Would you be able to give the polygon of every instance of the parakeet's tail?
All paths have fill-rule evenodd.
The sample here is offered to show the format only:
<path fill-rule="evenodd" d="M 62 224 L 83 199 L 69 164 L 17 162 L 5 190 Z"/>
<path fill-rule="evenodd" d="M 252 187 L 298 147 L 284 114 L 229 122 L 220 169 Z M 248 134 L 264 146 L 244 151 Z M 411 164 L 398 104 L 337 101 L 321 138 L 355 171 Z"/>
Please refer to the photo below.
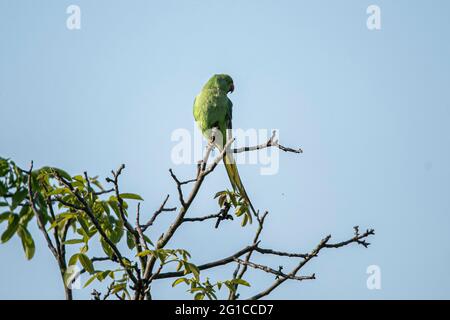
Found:
<path fill-rule="evenodd" d="M 234 160 L 233 154 L 227 153 L 226 153 L 223 159 L 224 164 L 231 183 L 234 190 L 234 191 L 238 191 L 240 195 L 242 195 L 247 202 L 250 208 L 254 215 L 256 215 L 256 211 L 253 206 L 248 196 L 240 178 L 238 170 Z"/>

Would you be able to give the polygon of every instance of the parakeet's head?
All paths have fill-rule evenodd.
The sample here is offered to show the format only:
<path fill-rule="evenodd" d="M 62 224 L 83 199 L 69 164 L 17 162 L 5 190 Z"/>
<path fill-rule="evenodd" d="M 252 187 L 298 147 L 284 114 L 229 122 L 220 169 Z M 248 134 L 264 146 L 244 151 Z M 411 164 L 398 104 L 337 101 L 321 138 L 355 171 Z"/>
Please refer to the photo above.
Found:
<path fill-rule="evenodd" d="M 204 89 L 209 89 L 216 88 L 225 93 L 233 92 L 234 90 L 234 85 L 233 80 L 229 75 L 225 74 L 216 74 L 210 78 L 206 84 L 205 83 Z"/>

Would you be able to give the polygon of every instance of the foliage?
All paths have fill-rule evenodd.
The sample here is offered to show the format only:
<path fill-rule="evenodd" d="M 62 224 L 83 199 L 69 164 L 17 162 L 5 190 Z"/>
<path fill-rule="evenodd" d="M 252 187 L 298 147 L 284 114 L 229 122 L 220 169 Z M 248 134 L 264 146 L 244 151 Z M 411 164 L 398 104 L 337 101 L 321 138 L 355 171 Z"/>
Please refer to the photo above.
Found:
<path fill-rule="evenodd" d="M 244 280 L 219 281 L 212 286 L 208 280 L 201 282 L 200 271 L 196 265 L 189 261 L 191 257 L 188 251 L 181 249 L 156 248 L 153 241 L 144 234 L 146 250 L 134 239 L 133 234 L 124 227 L 124 218 L 129 216 L 130 201 L 144 201 L 140 195 L 132 193 L 124 193 L 109 195 L 113 190 L 106 190 L 97 177 L 89 177 L 81 175 L 72 176 L 59 168 L 45 167 L 29 172 L 20 168 L 12 160 L 0 158 L 0 206 L 4 211 L 0 216 L 0 223 L 6 226 L 1 236 L 1 242 L 5 243 L 16 235 L 21 239 L 26 259 L 33 258 L 35 251 L 35 243 L 28 229 L 29 222 L 36 216 L 40 215 L 47 232 L 54 232 L 54 240 L 60 243 L 61 249 L 66 246 L 75 246 L 78 251 L 68 258 L 65 272 L 71 273 L 70 267 L 79 264 L 90 276 L 83 287 L 89 286 L 92 282 L 110 280 L 110 293 L 124 299 L 131 297 L 129 289 L 131 285 L 129 273 L 135 273 L 138 262 L 133 259 L 154 257 L 162 268 L 172 263 L 177 271 L 182 271 L 184 276 L 174 281 L 174 286 L 182 281 L 190 285 L 188 292 L 194 294 L 195 299 L 202 299 L 206 296 L 210 299 L 216 299 L 215 288 L 221 288 L 223 283 L 231 290 L 235 290 L 233 284 L 238 283 L 248 285 Z M 99 268 L 96 258 L 89 256 L 90 248 L 97 245 L 101 247 L 105 255 L 110 261 L 118 262 L 119 267 L 113 270 Z M 221 207 L 225 201 L 230 201 L 236 209 L 236 216 L 242 215 L 244 203 L 243 198 L 229 191 L 224 191 L 217 194 Z M 119 245 L 123 240 L 127 245 L 133 258 L 124 257 L 120 261 L 110 244 L 99 233 L 99 226 L 114 245 Z M 98 226 L 90 218 L 86 207 L 92 211 Z M 65 282 L 69 278 L 69 274 L 64 274 Z M 190 274 L 194 276 L 188 280 L 185 276 Z M 248 218 L 244 218 L 243 225 L 247 224 Z M 32 185 L 29 191 L 29 181 Z M 33 211 L 33 204 L 37 213 Z"/>

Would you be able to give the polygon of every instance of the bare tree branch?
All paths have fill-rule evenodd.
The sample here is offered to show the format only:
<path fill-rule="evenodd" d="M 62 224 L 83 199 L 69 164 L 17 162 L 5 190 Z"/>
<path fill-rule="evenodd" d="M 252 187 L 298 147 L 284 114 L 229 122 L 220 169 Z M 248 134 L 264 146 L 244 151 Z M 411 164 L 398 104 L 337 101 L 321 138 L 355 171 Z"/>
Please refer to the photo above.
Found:
<path fill-rule="evenodd" d="M 277 251 L 270 249 L 266 249 L 258 247 L 255 247 L 254 251 L 255 251 L 262 254 L 270 254 L 280 256 L 292 257 L 296 257 L 305 258 L 309 256 L 309 254 L 296 253 L 292 253 Z"/>
<path fill-rule="evenodd" d="M 258 145 L 249 147 L 245 147 L 232 149 L 233 154 L 234 153 L 239 153 L 253 151 L 260 150 L 266 148 L 272 147 L 276 147 L 283 151 L 287 152 L 298 153 L 303 153 L 302 149 L 301 148 L 297 149 L 294 149 L 280 145 L 276 139 L 275 140 L 276 131 L 273 131 L 271 138 L 265 143 Z"/>
<path fill-rule="evenodd" d="M 374 229 L 369 229 L 361 235 L 360 233 L 359 235 L 359 227 L 355 225 L 354 230 L 355 236 L 349 240 L 333 244 L 328 244 L 328 243 L 324 246 L 327 248 L 339 248 L 347 245 L 351 243 L 356 243 L 361 245 L 367 248 L 370 244 L 363 239 L 367 238 L 370 235 L 374 235 L 375 233 Z"/>
<path fill-rule="evenodd" d="M 123 203 L 123 200 L 120 195 L 118 180 L 120 175 L 125 167 L 123 163 L 118 169 L 116 172 L 112 171 L 113 179 L 109 178 L 106 178 L 107 182 L 113 183 L 115 194 L 118 202 L 118 206 L 120 215 L 125 227 L 132 235 L 137 236 L 136 232 L 132 226 L 128 221 L 126 215 Z"/>
<path fill-rule="evenodd" d="M 101 195 L 113 192 L 114 190 L 114 188 L 109 189 L 96 192 L 93 193 L 98 196 Z"/>
<path fill-rule="evenodd" d="M 150 220 L 145 224 L 141 226 L 143 232 L 149 227 L 153 224 L 157 217 L 163 212 L 175 211 L 177 209 L 176 207 L 170 208 L 166 208 L 165 206 L 169 198 L 169 195 L 167 195 L 163 202 L 160 206 L 154 213 Z"/>
<path fill-rule="evenodd" d="M 146 250 L 148 250 L 148 247 L 146 242 L 145 237 L 143 233 L 143 229 L 141 228 L 140 221 L 140 204 L 139 202 L 137 206 L 136 223 L 136 229 L 138 233 L 141 247 L 145 249 Z"/>
<path fill-rule="evenodd" d="M 250 266 L 250 267 L 264 271 L 275 275 L 278 277 L 289 279 L 302 281 L 305 280 L 310 280 L 315 279 L 315 274 L 313 274 L 309 276 L 302 276 L 288 275 L 283 273 L 283 272 L 275 270 L 267 266 L 262 265 L 247 261 L 242 260 L 237 258 L 233 260 L 242 265 Z"/>
<path fill-rule="evenodd" d="M 213 214 L 201 217 L 185 218 L 184 217 L 183 222 L 200 222 L 211 219 L 217 219 L 215 226 L 217 229 L 221 221 L 226 220 L 232 220 L 234 219 L 232 215 L 228 214 L 229 210 L 231 206 L 229 203 L 226 203 L 224 207 L 217 214 Z"/>
<path fill-rule="evenodd" d="M 313 258 L 318 256 L 319 252 L 324 248 L 337 248 L 345 246 L 354 243 L 360 244 L 366 247 L 363 240 L 369 236 L 374 234 L 374 229 L 367 230 L 364 234 L 360 235 L 358 233 L 358 227 L 354 227 L 356 236 L 348 240 L 334 244 L 327 244 L 331 237 L 331 234 L 321 240 L 314 250 L 297 265 L 291 272 L 287 274 L 290 277 L 296 276 L 297 272 Z M 268 295 L 285 281 L 289 278 L 279 277 L 273 284 L 263 291 L 247 299 L 250 300 L 256 300 Z"/>
<path fill-rule="evenodd" d="M 208 263 L 200 265 L 197 266 L 199 270 L 204 270 L 213 268 L 227 264 L 233 262 L 234 260 L 235 259 L 252 250 L 255 248 L 255 245 L 251 246 L 249 246 L 243 249 L 228 257 L 221 259 Z M 172 272 L 162 273 L 156 276 L 155 279 L 163 279 L 183 276 L 184 275 L 184 271 L 179 271 L 177 272 Z"/>
<path fill-rule="evenodd" d="M 182 206 L 185 206 L 185 202 L 183 193 L 181 188 L 182 184 L 173 172 L 173 170 L 171 169 L 169 169 L 170 174 L 173 179 L 175 182 L 177 186 L 177 189 L 179 197 L 179 201 Z"/>
<path fill-rule="evenodd" d="M 259 242 L 259 238 L 261 233 L 263 229 L 264 222 L 268 212 L 266 211 L 261 217 L 257 213 L 258 227 L 256 233 L 254 237 L 253 243 L 256 247 Z M 243 276 L 247 270 L 247 265 L 245 264 L 242 265 L 242 269 L 240 271 L 240 265 L 239 263 L 233 274 L 233 278 L 236 279 L 242 279 Z M 235 300 L 237 296 L 237 289 L 238 285 L 235 286 L 236 290 L 234 291 L 230 291 L 229 298 L 229 300 Z M 245 262 L 249 262 L 253 252 L 253 250 L 252 250 L 246 255 L 245 260 Z"/>

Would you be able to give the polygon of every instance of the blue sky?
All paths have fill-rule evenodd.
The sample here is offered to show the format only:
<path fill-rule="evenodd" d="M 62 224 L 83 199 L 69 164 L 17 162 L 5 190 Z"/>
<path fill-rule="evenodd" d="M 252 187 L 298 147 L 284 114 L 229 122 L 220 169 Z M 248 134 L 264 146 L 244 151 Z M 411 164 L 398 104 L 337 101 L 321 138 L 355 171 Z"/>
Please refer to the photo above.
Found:
<path fill-rule="evenodd" d="M 269 210 L 262 245 L 276 249 L 305 252 L 311 249 L 328 233 L 337 241 L 351 237 L 354 224 L 377 230 L 370 249 L 355 246 L 325 252 L 305 269 L 304 273 L 317 273 L 316 281 L 286 283 L 272 294 L 272 298 L 379 299 L 450 298 L 450 232 L 450 167 L 450 98 L 448 88 L 450 80 L 449 1 L 324 1 L 31 1 L 1 0 L 0 5 L 0 120 L 0 156 L 9 157 L 25 167 L 32 158 L 37 166 L 55 165 L 75 174 L 85 171 L 104 177 L 121 163 L 126 163 L 122 189 L 141 194 L 145 199 L 143 208 L 149 213 L 159 205 L 166 193 L 172 193 L 175 206 L 176 190 L 167 170 L 172 167 L 181 177 L 190 177 L 195 171 L 194 165 L 172 165 L 170 154 L 174 144 L 170 139 L 172 131 L 183 127 L 193 132 L 192 101 L 206 80 L 214 73 L 229 73 L 235 80 L 233 126 L 239 128 L 278 128 L 282 144 L 303 147 L 303 155 L 280 154 L 280 167 L 277 175 L 261 176 L 257 165 L 240 165 L 241 176 L 257 208 Z M 18 238 L 0 246 L 0 298 L 63 299 L 58 270 L 38 231 L 33 228 L 38 250 L 34 259 L 26 262 Z M 189 248 L 194 262 L 201 263 L 225 256 L 249 244 L 254 234 L 250 228 L 240 228 L 236 222 L 223 224 L 216 233 L 212 223 L 181 228 L 173 240 L 173 246 Z M 211 195 L 229 186 L 224 169 L 220 167 L 208 180 L 192 208 L 191 216 L 210 214 L 217 210 Z M 188 297 L 183 286 L 171 288 L 168 281 L 154 286 L 154 297 L 164 299 Z M 274 278 L 256 270 L 247 278 L 253 287 L 242 292 L 242 297 L 266 287 Z M 368 31 L 366 9 L 371 3 L 381 7 L 382 30 Z M 66 29 L 66 9 L 71 3 L 81 7 L 81 30 Z M 366 268 L 370 265 L 379 265 L 382 277 L 382 290 L 368 290 Z M 254 260 L 275 267 L 283 263 L 286 271 L 295 261 L 262 257 Z M 167 213 L 154 233 L 162 232 L 174 214 Z M 231 267 L 206 274 L 214 279 L 231 273 Z M 90 289 L 74 292 L 75 298 L 89 299 Z"/>

